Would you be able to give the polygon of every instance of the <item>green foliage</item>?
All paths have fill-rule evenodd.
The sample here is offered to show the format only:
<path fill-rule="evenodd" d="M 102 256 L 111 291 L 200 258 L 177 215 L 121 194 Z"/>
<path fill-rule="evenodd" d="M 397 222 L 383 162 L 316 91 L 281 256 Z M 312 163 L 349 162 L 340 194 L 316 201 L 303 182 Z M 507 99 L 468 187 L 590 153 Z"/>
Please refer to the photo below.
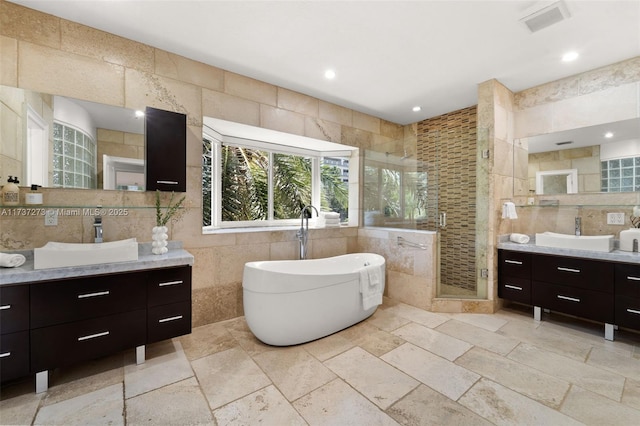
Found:
<path fill-rule="evenodd" d="M 172 192 L 169 202 L 166 208 L 166 211 L 163 215 L 161 204 L 161 191 L 156 190 L 156 201 L 155 205 L 156 209 L 156 226 L 166 226 L 169 221 L 176 217 L 181 208 L 186 196 L 182 196 L 174 205 L 173 200 L 175 194 L 176 193 Z"/>

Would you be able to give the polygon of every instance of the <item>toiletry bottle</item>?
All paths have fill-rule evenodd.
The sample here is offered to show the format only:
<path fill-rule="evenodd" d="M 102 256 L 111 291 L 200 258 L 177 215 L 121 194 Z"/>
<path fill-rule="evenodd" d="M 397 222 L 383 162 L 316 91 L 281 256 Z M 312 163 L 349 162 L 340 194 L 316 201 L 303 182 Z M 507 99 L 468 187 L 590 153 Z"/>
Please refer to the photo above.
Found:
<path fill-rule="evenodd" d="M 17 184 L 19 183 L 18 178 L 13 178 L 13 176 L 9 176 L 8 183 L 2 187 L 2 201 L 3 205 L 10 206 L 14 206 L 19 204 L 19 188 Z"/>
<path fill-rule="evenodd" d="M 39 185 L 33 184 L 31 186 L 31 191 L 26 193 L 25 194 L 25 204 L 28 205 L 42 205 L 43 203 L 43 194 L 40 192 L 38 192 Z"/>

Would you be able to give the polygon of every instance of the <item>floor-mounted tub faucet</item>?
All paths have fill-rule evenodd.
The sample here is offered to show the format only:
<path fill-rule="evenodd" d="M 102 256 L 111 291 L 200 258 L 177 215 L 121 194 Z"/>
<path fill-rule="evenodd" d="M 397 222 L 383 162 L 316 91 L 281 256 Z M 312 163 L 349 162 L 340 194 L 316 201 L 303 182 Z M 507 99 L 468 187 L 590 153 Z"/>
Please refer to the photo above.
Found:
<path fill-rule="evenodd" d="M 317 216 L 319 216 L 319 212 L 315 207 L 311 205 L 307 205 L 302 209 L 301 214 L 301 226 L 296 235 L 299 241 L 299 259 L 302 260 L 306 259 L 307 253 L 308 226 L 308 221 L 312 214 L 313 213 L 311 209 L 315 210 Z"/>

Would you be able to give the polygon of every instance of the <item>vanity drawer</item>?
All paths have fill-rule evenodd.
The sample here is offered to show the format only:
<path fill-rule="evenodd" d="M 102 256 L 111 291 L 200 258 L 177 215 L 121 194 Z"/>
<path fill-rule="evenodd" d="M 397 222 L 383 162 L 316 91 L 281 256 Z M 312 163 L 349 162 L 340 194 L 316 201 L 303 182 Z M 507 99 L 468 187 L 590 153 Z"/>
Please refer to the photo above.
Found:
<path fill-rule="evenodd" d="M 31 330 L 31 370 L 36 372 L 72 364 L 79 361 L 93 359 L 127 349 L 145 344 L 146 332 L 146 309 L 129 312 L 65 324 Z"/>
<path fill-rule="evenodd" d="M 532 258 L 531 254 L 522 252 L 503 250 L 499 250 L 499 275 L 504 276 L 524 278 L 531 278 Z"/>
<path fill-rule="evenodd" d="M 190 333 L 191 331 L 191 300 L 182 302 L 154 307 L 148 310 L 147 337 L 147 343 L 155 342 Z"/>
<path fill-rule="evenodd" d="M 597 321 L 614 324 L 614 297 L 613 293 L 606 293 L 568 286 L 558 285 L 533 281 L 532 302 L 533 305 Z"/>
<path fill-rule="evenodd" d="M 615 283 L 616 295 L 623 295 L 640 298 L 640 266 L 625 264 L 615 264 Z"/>
<path fill-rule="evenodd" d="M 640 298 L 633 298 L 625 296 L 616 295 L 615 302 L 615 324 L 624 327 L 636 329 L 640 329 Z"/>
<path fill-rule="evenodd" d="M 162 305 L 179 301 L 191 300 L 191 267 L 187 266 L 188 267 L 171 268 L 154 270 L 149 272 L 148 285 L 147 283 L 148 303 L 148 307 Z"/>
<path fill-rule="evenodd" d="M 92 318 L 98 315 L 102 316 L 139 309 L 144 309 L 146 305 L 146 272 L 98 276 L 93 276 L 54 282 L 35 284 L 31 285 L 31 328 L 36 328 Z"/>
<path fill-rule="evenodd" d="M 2 382 L 25 376 L 29 374 L 29 331 L 21 331 L 15 333 L 3 334 L 0 338 L 0 378 Z"/>
<path fill-rule="evenodd" d="M 614 265 L 607 262 L 601 262 L 588 259 L 581 259 L 558 256 L 536 255 L 533 260 L 533 273 L 532 277 L 533 281 L 541 281 L 592 290 L 613 293 L 614 289 L 612 284 L 614 275 Z"/>
<path fill-rule="evenodd" d="M 29 329 L 29 285 L 18 285 L 16 286 L 0 286 L 0 334 L 11 333 Z"/>
<path fill-rule="evenodd" d="M 498 288 L 498 297 L 526 304 L 531 304 L 531 280 L 529 279 L 518 278 L 501 276 Z"/>

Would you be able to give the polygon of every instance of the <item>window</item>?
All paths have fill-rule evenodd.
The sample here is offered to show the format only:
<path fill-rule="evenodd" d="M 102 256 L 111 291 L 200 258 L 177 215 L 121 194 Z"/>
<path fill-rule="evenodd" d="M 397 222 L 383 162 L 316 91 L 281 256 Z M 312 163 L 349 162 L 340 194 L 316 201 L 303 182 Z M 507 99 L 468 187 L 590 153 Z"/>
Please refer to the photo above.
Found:
<path fill-rule="evenodd" d="M 601 162 L 601 187 L 603 192 L 623 192 L 640 191 L 640 157 L 623 158 L 612 159 Z"/>
<path fill-rule="evenodd" d="M 343 223 L 358 224 L 353 210 L 357 208 L 357 186 L 349 186 L 349 168 L 357 166 L 357 161 L 352 161 L 352 157 L 357 157 L 357 148 L 218 120 L 205 118 L 205 133 L 203 137 L 202 183 L 203 187 L 203 224 L 205 232 L 221 228 L 294 225 L 299 224 L 301 209 L 307 205 L 313 205 L 321 210 L 339 212 Z M 351 206 L 352 212 L 350 216 L 350 199 L 354 200 Z"/>
<path fill-rule="evenodd" d="M 75 128 L 54 121 L 53 166 L 53 187 L 96 189 L 96 143 L 89 135 Z"/>

